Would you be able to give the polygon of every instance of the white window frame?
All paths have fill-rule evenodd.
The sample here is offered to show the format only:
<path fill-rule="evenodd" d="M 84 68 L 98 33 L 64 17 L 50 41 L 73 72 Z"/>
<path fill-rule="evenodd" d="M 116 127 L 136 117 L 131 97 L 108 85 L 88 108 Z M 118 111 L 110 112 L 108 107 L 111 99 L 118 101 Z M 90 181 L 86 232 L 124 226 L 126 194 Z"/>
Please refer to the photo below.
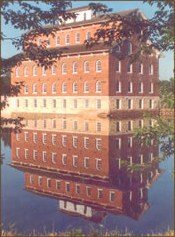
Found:
<path fill-rule="evenodd" d="M 121 99 L 116 99 L 116 109 L 119 110 L 121 109 Z M 120 106 L 117 106 L 118 105 Z"/>
<path fill-rule="evenodd" d="M 56 75 L 57 71 L 57 66 L 56 65 L 52 65 L 51 69 L 52 75 Z"/>
<path fill-rule="evenodd" d="M 139 63 L 138 67 L 139 65 L 138 72 L 138 73 L 142 75 L 143 73 L 143 63 Z"/>
<path fill-rule="evenodd" d="M 29 75 L 29 70 L 27 66 L 25 66 L 24 69 L 24 77 L 28 77 Z"/>
<path fill-rule="evenodd" d="M 149 75 L 153 75 L 154 73 L 154 69 L 153 64 L 149 64 Z"/>
<path fill-rule="evenodd" d="M 56 164 L 57 160 L 56 162 L 57 158 L 57 153 L 53 152 L 51 154 L 51 159 L 53 164 Z"/>
<path fill-rule="evenodd" d="M 84 142 L 84 147 L 85 149 L 89 149 L 89 140 L 90 142 L 89 137 L 84 137 L 83 142 L 84 140 L 83 144 Z"/>
<path fill-rule="evenodd" d="M 62 146 L 65 147 L 67 146 L 67 135 L 62 135 Z"/>
<path fill-rule="evenodd" d="M 38 151 L 37 150 L 33 150 L 33 159 L 36 160 L 37 160 L 38 155 Z"/>
<path fill-rule="evenodd" d="M 20 158 L 20 148 L 18 147 L 16 147 L 16 157 L 19 158 Z"/>
<path fill-rule="evenodd" d="M 42 75 L 45 76 L 46 76 L 46 67 L 44 65 L 42 68 Z"/>
<path fill-rule="evenodd" d="M 47 144 L 47 134 L 46 133 L 42 133 L 42 142 L 43 144 Z"/>
<path fill-rule="evenodd" d="M 62 84 L 62 93 L 67 93 L 67 84 L 68 83 L 64 82 Z"/>
<path fill-rule="evenodd" d="M 52 134 L 51 137 L 52 145 L 56 145 L 56 138 L 57 138 L 56 134 Z"/>
<path fill-rule="evenodd" d="M 33 94 L 37 94 L 37 83 L 34 83 L 32 87 L 32 90 Z"/>
<path fill-rule="evenodd" d="M 117 88 L 117 84 L 116 87 L 116 93 L 121 93 L 121 81 L 117 80 L 116 83 L 118 83 L 118 91 Z"/>
<path fill-rule="evenodd" d="M 37 66 L 35 66 L 37 65 L 33 66 L 33 76 L 37 76 Z"/>
<path fill-rule="evenodd" d="M 90 82 L 86 81 L 84 83 L 84 93 L 89 93 L 89 83 Z"/>
<path fill-rule="evenodd" d="M 80 43 L 80 33 L 78 31 L 75 36 L 75 43 L 78 44 Z"/>
<path fill-rule="evenodd" d="M 97 60 L 96 63 L 96 72 L 102 72 L 102 64 L 101 60 Z"/>
<path fill-rule="evenodd" d="M 33 135 L 33 143 L 35 143 L 36 145 L 38 138 L 38 134 L 34 132 Z"/>
<path fill-rule="evenodd" d="M 118 63 L 118 71 L 117 69 L 116 67 L 116 72 L 119 73 L 121 72 L 121 62 L 122 61 L 118 60 L 115 62 Z"/>
<path fill-rule="evenodd" d="M 132 81 L 128 81 L 128 93 L 133 93 L 133 82 Z"/>
<path fill-rule="evenodd" d="M 47 152 L 46 151 L 42 151 L 42 160 L 45 164 L 47 161 Z"/>
<path fill-rule="evenodd" d="M 20 77 L 20 68 L 18 66 L 15 70 L 15 75 L 16 77 Z"/>
<path fill-rule="evenodd" d="M 70 44 L 70 38 L 69 34 L 66 34 L 65 37 L 65 43 L 66 45 Z"/>
<path fill-rule="evenodd" d="M 129 62 L 128 61 L 127 70 L 128 75 L 129 74 L 133 73 L 133 64 Z M 130 68 L 128 68 L 128 67 L 129 67 Z M 129 72 L 128 70 L 129 69 Z"/>
<path fill-rule="evenodd" d="M 29 135 L 28 131 L 25 131 L 24 134 L 24 141 L 27 142 L 28 142 L 28 133 Z"/>
<path fill-rule="evenodd" d="M 139 93 L 143 93 L 143 82 L 139 81 Z"/>
<path fill-rule="evenodd" d="M 77 155 L 73 155 L 72 158 L 72 163 L 73 167 L 78 167 L 78 156 Z"/>
<path fill-rule="evenodd" d="M 28 94 L 29 92 L 28 88 L 28 84 L 26 82 L 24 85 L 24 94 Z"/>
<path fill-rule="evenodd" d="M 77 62 L 73 62 L 72 66 L 72 70 L 73 74 L 77 74 L 78 72 L 78 63 Z"/>
<path fill-rule="evenodd" d="M 73 88 L 73 93 L 78 93 L 78 83 L 76 82 L 74 82 L 72 86 Z"/>
<path fill-rule="evenodd" d="M 85 61 L 84 64 L 84 73 L 89 73 L 89 61 Z"/>
<path fill-rule="evenodd" d="M 42 94 L 46 94 L 47 92 L 47 85 L 48 84 L 44 83 L 42 85 Z"/>
<path fill-rule="evenodd" d="M 67 165 L 67 154 L 62 154 L 62 159 L 61 157 L 62 163 L 63 165 Z"/>
<path fill-rule="evenodd" d="M 109 200 L 110 202 L 114 202 L 116 198 L 116 194 L 115 191 L 110 191 L 109 194 Z M 114 196 L 114 198 L 111 197 Z"/>
<path fill-rule="evenodd" d="M 79 147 L 78 146 L 78 137 L 77 136 L 73 136 L 72 139 L 72 146 L 75 148 Z"/>
<path fill-rule="evenodd" d="M 28 159 L 29 155 L 28 152 L 29 150 L 25 148 L 24 151 L 24 158 L 27 159 Z"/>
<path fill-rule="evenodd" d="M 102 106 L 101 99 L 97 99 L 96 102 L 96 109 L 101 109 Z"/>
<path fill-rule="evenodd" d="M 88 169 L 90 166 L 90 158 L 88 157 L 84 157 L 84 161 L 83 164 L 86 169 Z"/>
<path fill-rule="evenodd" d="M 56 94 L 56 82 L 53 82 L 52 85 L 52 94 Z"/>
<path fill-rule="evenodd" d="M 149 94 L 153 94 L 154 92 L 154 83 L 152 82 L 150 82 L 150 83 L 149 87 L 150 86 L 149 90 Z"/>
<path fill-rule="evenodd" d="M 100 80 L 99 79 L 96 83 L 96 93 L 101 93 L 102 91 L 102 84 Z"/>
<path fill-rule="evenodd" d="M 96 124 L 96 132 L 101 132 L 102 128 L 102 125 L 100 121 L 97 121 Z"/>
<path fill-rule="evenodd" d="M 103 139 L 99 138 L 94 139 L 96 140 L 95 145 L 96 143 L 96 149 L 100 151 L 101 149 L 102 151 L 102 140 Z"/>

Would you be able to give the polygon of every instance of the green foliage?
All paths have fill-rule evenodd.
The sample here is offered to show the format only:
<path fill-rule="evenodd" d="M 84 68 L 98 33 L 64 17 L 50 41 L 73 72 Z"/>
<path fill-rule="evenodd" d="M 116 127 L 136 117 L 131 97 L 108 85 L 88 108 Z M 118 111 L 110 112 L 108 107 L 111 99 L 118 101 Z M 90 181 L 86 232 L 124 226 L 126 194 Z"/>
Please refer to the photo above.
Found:
<path fill-rule="evenodd" d="M 164 80 L 159 82 L 159 86 L 161 102 L 161 106 L 162 108 L 166 108 L 173 109 L 174 107 L 174 78 L 170 78 L 170 80 Z"/>

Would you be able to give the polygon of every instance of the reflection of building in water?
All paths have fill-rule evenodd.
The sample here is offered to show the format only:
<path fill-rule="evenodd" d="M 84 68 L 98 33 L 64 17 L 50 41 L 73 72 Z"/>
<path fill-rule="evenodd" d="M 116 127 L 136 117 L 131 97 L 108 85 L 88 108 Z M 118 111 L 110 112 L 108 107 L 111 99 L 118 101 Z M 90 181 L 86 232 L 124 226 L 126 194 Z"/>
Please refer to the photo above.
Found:
<path fill-rule="evenodd" d="M 47 50 L 51 49 L 58 53 L 61 52 L 60 57 L 51 68 L 42 67 L 27 59 L 24 59 L 21 64 L 13 68 L 11 76 L 13 84 L 23 81 L 24 87 L 17 98 L 11 98 L 9 103 L 11 110 L 16 112 L 43 113 L 75 114 L 80 113 L 109 113 L 115 111 L 137 110 L 138 111 L 151 111 L 158 110 L 159 106 L 159 99 L 157 83 L 158 83 L 159 59 L 160 55 L 157 50 L 153 50 L 152 55 L 141 55 L 140 61 L 131 63 L 130 58 L 136 51 L 138 47 L 138 43 L 134 35 L 131 40 L 126 40 L 120 45 L 114 44 L 110 45 L 104 44 L 102 37 L 97 45 L 87 48 L 84 40 L 88 41 L 107 19 L 101 16 L 93 15 L 93 10 L 86 7 L 75 9 L 78 18 L 74 21 L 70 19 L 59 26 L 59 30 L 55 34 L 55 38 L 51 35 L 45 36 L 39 35 L 34 39 L 34 43 L 40 47 L 46 44 Z M 131 14 L 135 14 L 141 18 L 145 18 L 139 9 L 119 12 L 122 16 L 127 16 Z M 119 56 L 127 55 L 124 59 Z"/>
<path fill-rule="evenodd" d="M 133 138 L 132 131 L 136 127 L 150 124 L 150 121 L 134 120 L 123 120 L 121 121 L 98 118 L 90 121 L 79 118 L 72 118 L 61 117 L 54 119 L 38 120 L 31 120 L 27 121 L 28 126 L 19 134 L 12 134 L 12 165 L 21 169 L 25 172 L 25 183 L 26 189 L 36 193 L 58 198 L 61 210 L 75 215 L 82 215 L 96 222 L 100 221 L 107 211 L 116 214 L 124 214 L 137 219 L 148 207 L 148 189 L 152 182 L 157 178 L 160 173 L 158 165 L 153 158 L 158 156 L 158 148 L 153 141 L 150 147 L 140 144 Z M 130 165 L 135 164 L 153 163 L 150 167 L 144 170 L 132 171 L 127 171 L 127 167 L 123 166 L 124 161 Z M 57 124 L 52 128 L 53 123 Z"/>

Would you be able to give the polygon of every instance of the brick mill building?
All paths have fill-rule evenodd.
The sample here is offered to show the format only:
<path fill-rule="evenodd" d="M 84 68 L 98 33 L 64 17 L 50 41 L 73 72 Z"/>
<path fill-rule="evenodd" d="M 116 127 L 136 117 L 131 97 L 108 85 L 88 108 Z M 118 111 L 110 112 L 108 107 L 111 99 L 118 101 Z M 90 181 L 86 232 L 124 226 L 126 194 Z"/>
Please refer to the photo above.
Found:
<path fill-rule="evenodd" d="M 24 81 L 24 87 L 18 97 L 10 99 L 10 107 L 17 112 L 26 112 L 70 114 L 85 113 L 110 113 L 114 111 L 126 111 L 131 110 L 146 111 L 156 111 L 159 107 L 159 99 L 157 86 L 159 75 L 159 53 L 156 51 L 149 56 L 143 56 L 140 62 L 129 63 L 128 58 L 120 60 L 115 56 L 117 52 L 125 51 L 129 54 L 133 53 L 137 46 L 137 42 L 132 41 L 120 47 L 118 45 L 108 46 L 101 42 L 89 49 L 85 46 L 84 41 L 89 39 L 96 31 L 105 20 L 103 17 L 92 15 L 92 11 L 86 7 L 82 7 L 72 10 L 78 14 L 76 20 L 69 20 L 60 26 L 55 37 L 50 36 L 47 38 L 39 37 L 35 40 L 38 45 L 42 44 L 43 40 L 47 40 L 47 47 L 53 50 L 62 50 L 61 58 L 50 68 L 46 70 L 46 68 L 37 66 L 34 62 L 26 59 L 19 67 L 13 68 L 11 77 L 12 83 Z M 141 15 L 143 14 L 137 9 L 123 12 L 119 12 L 122 16 L 135 12 Z"/>
<path fill-rule="evenodd" d="M 158 147 L 153 139 L 149 147 L 138 142 L 133 136 L 133 129 L 139 126 L 149 126 L 154 121 L 145 119 L 141 120 L 137 119 L 133 120 L 117 120 L 98 118 L 85 119 L 77 115 L 72 117 L 63 115 L 57 118 L 53 118 L 33 120 L 32 119 L 26 120 L 26 125 L 20 134 L 11 133 L 12 159 L 12 166 L 25 172 L 25 186 L 26 190 L 60 200 L 60 209 L 65 212 L 72 214 L 80 215 L 93 220 L 95 211 L 100 210 L 100 215 L 102 218 L 104 213 L 123 214 L 136 219 L 149 208 L 148 197 L 148 190 L 152 183 L 160 176 L 161 172 L 159 165 L 155 158 L 158 157 Z M 127 166 L 122 164 L 130 165 L 137 164 L 151 164 L 147 168 L 134 171 L 128 171 Z"/>

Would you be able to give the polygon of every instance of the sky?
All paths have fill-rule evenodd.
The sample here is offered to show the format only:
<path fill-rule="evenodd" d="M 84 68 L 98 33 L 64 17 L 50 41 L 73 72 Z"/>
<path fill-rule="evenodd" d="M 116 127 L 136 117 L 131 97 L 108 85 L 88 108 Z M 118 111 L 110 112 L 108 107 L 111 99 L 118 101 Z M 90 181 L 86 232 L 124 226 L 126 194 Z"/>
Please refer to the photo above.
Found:
<path fill-rule="evenodd" d="M 125 10 L 138 8 L 143 12 L 145 16 L 149 18 L 153 17 L 154 13 L 156 10 L 156 6 L 151 6 L 148 4 L 141 1 L 100 1 L 98 1 L 104 4 L 113 9 L 114 12 L 122 11 Z M 159 74 L 160 80 L 167 80 L 171 77 L 173 77 L 174 61 L 174 56 L 173 52 L 165 52 L 167 53 L 163 53 L 162 57 L 160 59 L 159 70 Z M 6 42 L 2 42 L 1 47 L 1 55 L 3 58 L 7 58 L 17 53 L 19 53 L 11 43 L 8 39 Z M 1 21 L 1 29 L 4 34 L 8 37 L 15 37 L 21 35 L 22 32 L 16 29 L 15 29 L 10 25 L 5 25 L 3 19 Z M 75 7 L 85 6 L 94 1 L 73 1 L 72 2 L 73 9 Z M 97 0 L 93 2 L 98 2 Z"/>

